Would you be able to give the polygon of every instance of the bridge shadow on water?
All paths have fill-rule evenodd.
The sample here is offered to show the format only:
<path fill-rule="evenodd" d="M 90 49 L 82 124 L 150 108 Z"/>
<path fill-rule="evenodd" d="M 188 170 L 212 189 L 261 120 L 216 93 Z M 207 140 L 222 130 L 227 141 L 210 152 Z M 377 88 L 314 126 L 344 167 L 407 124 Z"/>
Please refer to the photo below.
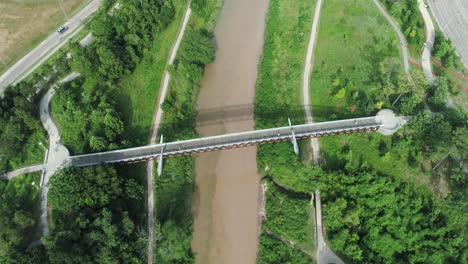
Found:
<path fill-rule="evenodd" d="M 245 104 L 243 105 L 237 105 L 206 109 L 195 112 L 193 116 L 187 116 L 182 119 L 170 122 L 162 123 L 161 127 L 165 128 L 180 129 L 208 126 L 227 122 L 250 121 L 256 118 L 258 127 L 277 126 L 287 126 L 289 117 L 293 124 L 300 124 L 305 122 L 305 114 L 304 105 L 293 106 L 295 107 L 273 105 L 266 109 L 254 108 L 253 104 Z M 312 114 L 315 122 L 332 121 L 332 120 L 352 118 L 369 116 L 371 114 L 366 114 L 358 111 L 352 112 L 348 109 L 339 107 L 321 106 L 310 106 L 312 110 Z M 263 120 L 268 120 L 268 124 L 263 124 Z"/>

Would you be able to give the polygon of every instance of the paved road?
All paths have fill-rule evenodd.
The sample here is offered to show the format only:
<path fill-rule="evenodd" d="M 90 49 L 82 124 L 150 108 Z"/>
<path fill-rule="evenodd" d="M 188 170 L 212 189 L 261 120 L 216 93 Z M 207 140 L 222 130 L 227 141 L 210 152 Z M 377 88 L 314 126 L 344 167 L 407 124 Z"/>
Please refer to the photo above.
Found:
<path fill-rule="evenodd" d="M 147 260 L 148 264 L 152 264 L 154 259 L 153 248 L 156 246 L 154 240 L 154 188 L 153 184 L 154 174 L 154 161 L 150 160 L 147 164 L 147 187 L 148 195 L 147 199 L 148 211 L 148 237 Z M 162 105 L 165 99 L 170 79 L 170 73 L 166 70 L 164 74 L 163 81 L 161 84 L 160 91 L 159 100 L 156 106 L 153 118 L 151 131 L 150 146 L 156 143 L 157 136 L 163 113 Z M 179 48 L 189 20 L 191 12 L 190 6 L 190 2 L 189 2 L 186 9 L 182 24 L 175 42 L 172 48 L 167 65 L 172 65 L 174 61 Z"/>
<path fill-rule="evenodd" d="M 380 0 L 373 0 L 378 9 L 391 25 L 396 32 L 398 36 L 401 47 L 402 52 L 402 56 L 405 74 L 406 74 L 408 81 L 412 80 L 410 73 L 409 59 L 408 52 L 407 43 L 406 39 L 404 35 L 401 31 L 399 26 L 387 12 L 380 2 L 378 1 Z"/>
<path fill-rule="evenodd" d="M 439 26 L 446 36 L 448 38 L 452 41 L 466 68 L 468 69 L 468 0 L 429 0 L 428 2 L 433 12 Z"/>
<path fill-rule="evenodd" d="M 40 199 L 41 203 L 40 208 L 41 213 L 40 218 L 40 223 L 43 236 L 47 235 L 49 231 L 47 205 L 48 183 L 50 178 L 63 163 L 65 159 L 69 156 L 69 151 L 60 142 L 60 137 L 59 132 L 50 115 L 49 106 L 51 100 L 55 93 L 56 84 L 44 95 L 45 96 L 41 99 L 40 106 L 40 119 L 49 136 L 49 144 L 48 155 L 46 158 L 46 166 L 44 176 L 42 180 L 42 186 Z M 58 82 L 60 83 L 70 82 L 80 75 L 77 73 L 73 72 L 60 81 Z"/>
<path fill-rule="evenodd" d="M 0 175 L 0 180 L 9 180 L 24 174 L 40 171 L 44 169 L 46 165 L 42 164 L 36 164 L 38 165 L 34 165 L 22 168 Z"/>
<path fill-rule="evenodd" d="M 313 118 L 311 113 L 310 104 L 310 76 L 313 66 L 313 55 L 318 31 L 320 14 L 323 0 L 318 0 L 315 11 L 312 26 L 308 48 L 306 58 L 304 71 L 303 78 L 303 89 L 302 89 L 304 109 L 306 114 L 307 121 L 309 124 L 313 123 Z M 318 164 L 320 156 L 320 147 L 319 143 L 318 138 L 311 138 L 310 142 L 312 151 L 312 156 L 314 163 Z"/>
<path fill-rule="evenodd" d="M 432 84 L 435 78 L 432 72 L 431 63 L 431 51 L 434 43 L 435 35 L 435 29 L 432 20 L 423 0 L 418 0 L 418 6 L 423 18 L 426 28 L 426 41 L 423 48 L 422 59 L 422 66 L 424 74 L 427 79 Z"/>
<path fill-rule="evenodd" d="M 2 94 L 7 86 L 20 80 L 30 73 L 44 61 L 60 48 L 62 46 L 75 34 L 83 27 L 82 22 L 99 8 L 101 1 L 99 0 L 94 0 L 73 17 L 64 24 L 70 27 L 63 35 L 55 32 L 42 42 L 35 48 L 22 58 L 2 75 L 0 77 L 0 95 Z"/>

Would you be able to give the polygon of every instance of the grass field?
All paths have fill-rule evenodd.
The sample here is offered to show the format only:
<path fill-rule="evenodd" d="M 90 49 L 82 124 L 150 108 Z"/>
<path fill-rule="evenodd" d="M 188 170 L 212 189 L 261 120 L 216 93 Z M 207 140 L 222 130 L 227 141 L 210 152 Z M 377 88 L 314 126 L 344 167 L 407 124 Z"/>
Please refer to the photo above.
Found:
<path fill-rule="evenodd" d="M 58 28 L 61 24 L 67 20 L 60 7 L 59 2 L 61 2 L 64 12 L 70 17 L 87 4 L 90 0 L 18 0 L 2 0 L 0 3 L 0 40 L 0 73 L 4 72 L 8 67 L 12 65 L 21 57 L 38 44 L 47 36 Z"/>
<path fill-rule="evenodd" d="M 334 119 L 343 115 L 352 115 L 352 111 L 360 113 L 364 112 L 368 114 L 374 109 L 360 109 L 359 101 L 376 97 L 381 93 L 378 72 L 379 64 L 386 58 L 391 57 L 398 61 L 400 70 L 402 71 L 401 52 L 397 37 L 389 24 L 370 0 L 344 2 L 336 0 L 324 1 L 315 53 L 314 68 L 311 78 L 311 96 L 314 118 L 319 121 Z M 345 95 L 334 88 L 346 85 Z M 332 117 L 330 112 L 334 112 L 336 116 Z M 354 104 L 358 109 L 351 109 Z M 346 100 L 350 97 L 354 100 Z"/>
<path fill-rule="evenodd" d="M 395 58 L 401 68 L 401 54 L 398 41 L 391 27 L 378 11 L 371 0 L 342 2 L 334 0 L 324 2 L 321 21 L 315 54 L 314 69 L 311 79 L 312 112 L 316 120 L 322 121 L 353 116 L 370 115 L 378 111 L 378 102 L 382 100 L 383 86 L 381 82 L 379 68 L 382 62 L 389 58 Z M 397 177 L 408 177 L 420 174 L 419 165 L 421 158 L 393 137 L 385 137 L 378 134 L 357 134 L 351 135 L 321 138 L 321 152 L 327 168 L 346 168 L 353 171 L 353 166 L 358 166 L 364 162 L 367 166 L 378 172 Z M 337 91 L 337 82 L 346 88 Z M 367 104 L 359 104 L 364 101 L 371 102 Z M 386 102 L 382 107 L 389 107 Z"/>

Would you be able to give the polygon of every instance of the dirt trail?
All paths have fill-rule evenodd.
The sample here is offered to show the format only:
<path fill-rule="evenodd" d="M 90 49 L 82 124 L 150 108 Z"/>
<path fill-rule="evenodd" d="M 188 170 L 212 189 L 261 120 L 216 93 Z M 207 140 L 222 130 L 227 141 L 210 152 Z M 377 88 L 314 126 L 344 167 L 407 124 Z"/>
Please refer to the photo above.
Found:
<path fill-rule="evenodd" d="M 192 243 L 192 247 L 196 255 L 196 262 L 203 264 L 255 263 L 258 243 L 257 230 L 259 177 L 257 173 L 256 154 L 256 147 L 250 147 L 241 149 L 210 153 L 199 155 L 196 159 L 196 190 L 194 202 L 194 235 Z M 265 18 L 269 0 L 226 0 L 215 33 L 215 38 L 217 49 L 215 64 L 207 66 L 197 104 L 198 110 L 253 104 L 255 92 L 255 84 L 257 77 L 257 69 L 262 50 Z M 254 121 L 250 119 L 241 121 L 223 121 L 213 124 L 197 127 L 198 132 L 205 136 L 250 130 L 254 128 Z"/>

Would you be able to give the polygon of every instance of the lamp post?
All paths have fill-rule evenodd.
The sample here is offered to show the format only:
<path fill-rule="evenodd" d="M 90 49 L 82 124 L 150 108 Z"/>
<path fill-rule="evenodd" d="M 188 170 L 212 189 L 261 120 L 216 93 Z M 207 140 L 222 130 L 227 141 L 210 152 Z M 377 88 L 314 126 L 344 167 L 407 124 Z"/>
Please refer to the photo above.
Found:
<path fill-rule="evenodd" d="M 33 181 L 31 185 L 35 187 L 39 190 L 40 188 L 36 185 L 34 181 Z"/>
<path fill-rule="evenodd" d="M 42 142 L 39 142 L 38 145 L 40 145 L 46 152 L 47 150 L 44 146 Z"/>

